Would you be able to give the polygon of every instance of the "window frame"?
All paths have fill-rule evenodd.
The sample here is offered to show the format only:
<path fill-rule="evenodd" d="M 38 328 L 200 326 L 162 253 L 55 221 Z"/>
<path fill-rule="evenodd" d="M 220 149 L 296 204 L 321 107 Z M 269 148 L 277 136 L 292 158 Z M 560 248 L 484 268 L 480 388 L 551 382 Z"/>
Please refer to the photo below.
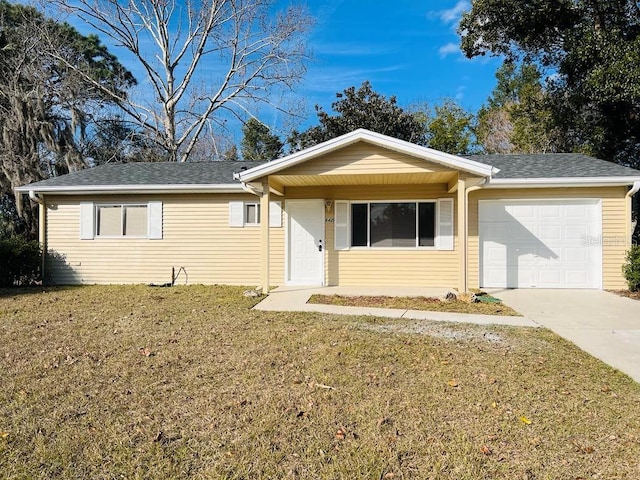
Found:
<path fill-rule="evenodd" d="M 94 226 L 93 224 L 94 236 L 97 239 L 149 239 L 149 217 L 150 211 L 148 203 L 95 203 L 94 206 Z M 144 207 L 146 211 L 146 233 L 143 235 L 128 235 L 124 233 L 125 227 L 125 209 L 128 207 Z M 99 213 L 100 208 L 108 208 L 111 207 L 120 207 L 120 233 L 116 235 L 107 235 L 99 233 L 100 211 Z"/>
<path fill-rule="evenodd" d="M 373 250 L 377 251 L 392 250 L 439 250 L 437 245 L 438 229 L 438 216 L 439 204 L 438 199 L 409 199 L 405 200 L 352 200 L 348 202 L 349 218 L 348 226 L 349 238 L 349 244 L 348 249 L 353 250 Z M 370 204 L 401 204 L 415 204 L 415 246 L 381 246 L 379 247 L 371 245 L 371 215 Z M 430 246 L 419 246 L 420 239 L 419 222 L 419 205 L 423 203 L 435 204 L 433 219 L 434 232 L 433 241 L 434 245 Z M 353 246 L 353 215 L 352 206 L 353 204 L 367 205 L 366 211 L 367 217 L 367 245 Z"/>
<path fill-rule="evenodd" d="M 259 202 L 243 202 L 243 225 L 250 227 L 260 226 L 261 218 L 261 206 Z M 256 222 L 248 222 L 247 217 L 248 219 L 248 208 L 252 206 L 255 208 L 256 214 Z"/>

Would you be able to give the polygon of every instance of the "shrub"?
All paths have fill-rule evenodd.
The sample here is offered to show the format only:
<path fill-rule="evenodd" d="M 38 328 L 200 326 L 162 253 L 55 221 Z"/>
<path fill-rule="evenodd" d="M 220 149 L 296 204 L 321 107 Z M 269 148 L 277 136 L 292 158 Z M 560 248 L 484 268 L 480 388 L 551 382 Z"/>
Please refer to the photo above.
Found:
<path fill-rule="evenodd" d="M 630 290 L 632 291 L 636 291 L 640 289 L 640 245 L 633 245 L 626 255 L 626 261 L 622 269 Z"/>
<path fill-rule="evenodd" d="M 12 238 L 0 239 L 0 287 L 7 287 L 19 285 L 27 285 L 39 279 L 40 275 L 41 257 L 41 251 L 38 242 L 32 241 L 28 241 L 20 237 L 10 237 Z"/>

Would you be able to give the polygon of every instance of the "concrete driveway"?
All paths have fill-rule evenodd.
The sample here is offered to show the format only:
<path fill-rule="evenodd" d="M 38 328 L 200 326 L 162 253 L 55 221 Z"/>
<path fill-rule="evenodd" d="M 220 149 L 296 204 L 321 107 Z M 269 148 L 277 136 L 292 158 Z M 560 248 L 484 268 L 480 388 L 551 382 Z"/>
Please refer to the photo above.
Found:
<path fill-rule="evenodd" d="M 640 382 L 640 301 L 624 298 L 608 292 L 589 290 L 554 290 L 521 289 L 517 290 L 490 290 L 491 293 L 522 314 L 575 344 L 583 350 L 632 377 L 635 381 Z"/>

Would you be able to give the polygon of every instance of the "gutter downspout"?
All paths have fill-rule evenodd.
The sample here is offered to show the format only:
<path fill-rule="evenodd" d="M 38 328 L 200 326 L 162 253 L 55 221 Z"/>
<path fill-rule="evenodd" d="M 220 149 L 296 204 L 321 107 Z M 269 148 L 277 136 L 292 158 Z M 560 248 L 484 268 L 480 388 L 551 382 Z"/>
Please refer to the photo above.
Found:
<path fill-rule="evenodd" d="M 46 204 L 43 197 L 39 195 L 33 190 L 29 190 L 29 198 L 38 204 L 38 238 L 42 252 L 41 255 L 41 278 L 44 284 L 45 272 L 45 264 L 47 248 L 46 227 Z"/>
<path fill-rule="evenodd" d="M 483 188 L 490 182 L 490 178 L 484 178 L 480 183 L 469 187 L 465 189 L 465 233 L 467 237 L 467 242 L 462 242 L 464 246 L 463 252 L 462 252 L 464 260 L 464 292 L 468 291 L 468 253 L 469 217 L 468 213 L 469 203 L 469 193 L 479 190 Z"/>
<path fill-rule="evenodd" d="M 635 226 L 632 221 L 632 198 L 640 189 L 640 181 L 635 181 L 630 189 L 625 196 L 626 201 L 626 205 L 627 213 L 626 211 L 627 225 L 627 242 L 630 247 L 632 243 L 632 239 L 635 228 Z"/>

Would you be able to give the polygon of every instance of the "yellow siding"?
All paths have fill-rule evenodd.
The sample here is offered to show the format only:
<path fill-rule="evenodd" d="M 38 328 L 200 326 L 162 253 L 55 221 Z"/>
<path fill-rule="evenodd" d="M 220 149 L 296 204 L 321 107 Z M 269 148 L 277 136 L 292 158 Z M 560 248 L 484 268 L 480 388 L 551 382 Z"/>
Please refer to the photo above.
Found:
<path fill-rule="evenodd" d="M 171 269 L 185 267 L 189 283 L 256 285 L 259 280 L 260 228 L 256 227 L 229 228 L 229 200 L 256 201 L 256 197 L 249 195 L 169 195 L 156 196 L 47 197 L 47 229 L 49 258 L 47 264 L 47 276 L 51 282 L 62 284 L 93 283 L 165 283 L 171 281 Z M 97 238 L 93 240 L 79 240 L 80 213 L 79 201 L 88 201 L 121 203 L 161 200 L 163 204 L 163 238 L 159 240 L 121 238 L 117 239 Z M 284 264 L 284 228 L 271 228 L 271 277 L 275 284 L 282 283 Z M 186 281 L 182 273 L 177 283 Z"/>
<path fill-rule="evenodd" d="M 325 280 L 328 285 L 356 285 L 360 286 L 375 285 L 435 287 L 444 287 L 455 288 L 458 280 L 458 259 L 457 238 L 455 250 L 447 251 L 408 249 L 404 250 L 384 249 L 370 249 L 334 250 L 334 222 L 325 222 L 325 244 L 327 248 L 325 259 Z M 447 193 L 445 184 L 431 184 L 429 185 L 384 185 L 292 188 L 287 188 L 287 199 L 318 198 L 336 200 L 434 200 L 440 198 L 450 198 L 456 196 Z M 334 218 L 333 208 L 325 214 L 327 218 Z"/>
<path fill-rule="evenodd" d="M 603 245 L 602 249 L 603 263 L 603 289 L 623 289 L 627 288 L 621 269 L 628 246 L 626 237 L 627 233 L 627 222 L 625 204 L 625 196 L 627 189 L 623 187 L 595 188 L 511 189 L 488 189 L 471 192 L 469 200 L 469 284 L 470 288 L 478 288 L 479 279 L 478 205 L 478 200 L 494 200 L 519 198 L 542 199 L 554 199 L 571 198 L 602 199 L 602 211 Z"/>
<path fill-rule="evenodd" d="M 249 195 L 184 195 L 157 196 L 47 197 L 47 238 L 50 255 L 47 265 L 48 277 L 55 283 L 64 284 L 87 283 L 165 283 L 170 281 L 172 268 L 186 267 L 189 283 L 255 285 L 259 284 L 260 262 L 260 227 L 229 228 L 228 202 L 234 200 L 257 201 L 257 197 Z M 456 208 L 454 251 L 373 249 L 334 251 L 334 222 L 325 222 L 325 282 L 330 285 L 375 285 L 441 287 L 454 287 L 458 284 L 459 266 L 457 228 Z M 603 284 L 606 289 L 627 288 L 621 270 L 627 246 L 626 242 L 627 224 L 624 187 L 604 188 L 481 190 L 470 193 L 469 212 L 469 287 L 476 288 L 479 280 L 478 199 L 548 198 L 602 198 L 603 234 Z M 79 240 L 80 201 L 97 201 L 121 203 L 161 200 L 163 204 L 163 240 L 109 239 Z M 284 213 L 287 199 L 315 198 L 333 200 L 433 200 L 439 198 L 456 198 L 456 194 L 448 194 L 445 184 L 422 185 L 387 185 L 287 187 L 287 198 L 272 196 L 272 200 L 281 201 Z M 281 228 L 270 228 L 270 285 L 282 285 L 285 281 L 285 243 L 286 217 Z M 333 219 L 333 206 L 326 214 L 327 219 Z M 183 283 L 186 277 L 180 276 L 178 283 Z"/>
<path fill-rule="evenodd" d="M 280 175 L 319 175 L 360 174 L 364 173 L 377 174 L 386 174 L 435 172 L 448 171 L 452 170 L 439 164 L 430 162 L 393 151 L 362 142 L 344 148 L 300 165 L 289 168 L 278 173 Z"/>

